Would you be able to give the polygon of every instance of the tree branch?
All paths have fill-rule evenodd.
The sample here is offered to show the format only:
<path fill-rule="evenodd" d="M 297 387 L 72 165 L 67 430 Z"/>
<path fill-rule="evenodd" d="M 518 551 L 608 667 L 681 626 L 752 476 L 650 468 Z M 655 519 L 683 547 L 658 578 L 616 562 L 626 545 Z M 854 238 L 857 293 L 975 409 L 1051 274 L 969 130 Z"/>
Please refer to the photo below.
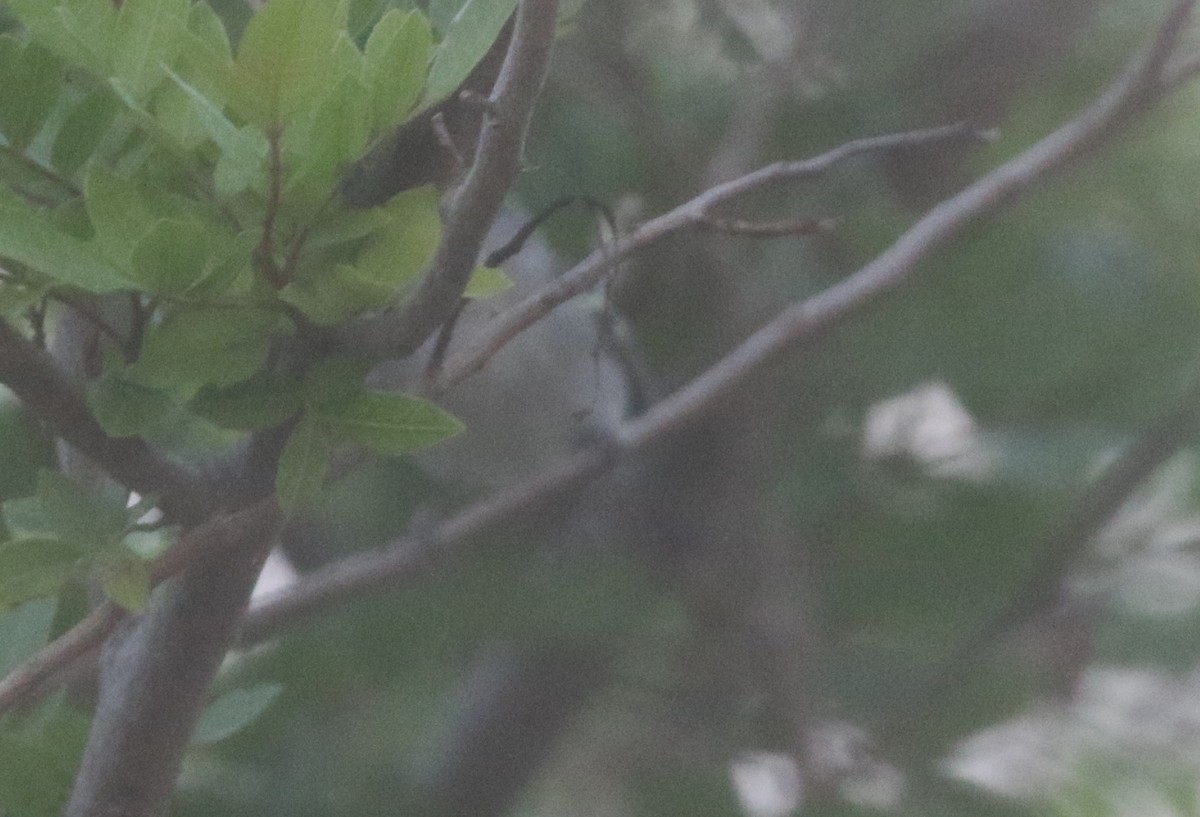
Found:
<path fill-rule="evenodd" d="M 113 438 L 104 431 L 89 408 L 79 386 L 61 370 L 49 354 L 23 337 L 8 323 L 0 321 L 0 380 L 56 434 L 90 458 L 118 482 L 145 495 L 159 497 L 161 510 L 172 520 L 192 525 L 204 519 L 216 504 L 214 493 L 198 474 L 169 460 L 137 437 Z"/>
<path fill-rule="evenodd" d="M 434 529 L 427 538 L 402 538 L 376 551 L 358 554 L 307 576 L 289 590 L 262 604 L 248 615 L 242 643 L 264 640 L 287 624 L 373 590 L 391 588 L 417 574 L 421 568 L 487 530 L 512 521 L 577 489 L 616 461 L 707 415 L 765 364 L 835 328 L 910 279 L 919 263 L 970 225 L 1120 131 L 1175 83 L 1165 83 L 1162 68 L 1175 45 L 1195 0 L 1180 0 L 1173 8 L 1150 49 L 1130 64 L 1115 83 L 1082 112 L 1034 145 L 929 211 L 880 255 L 846 279 L 815 296 L 790 307 L 691 382 L 616 430 L 608 450 L 583 452 L 516 487 L 478 503 Z M 594 254 L 549 288 L 515 308 L 497 328 L 459 358 L 460 362 L 440 383 L 449 385 L 479 366 L 510 336 L 597 279 L 616 254 L 645 244 L 702 216 L 712 204 L 764 183 L 755 173 L 725 185 L 720 185 L 678 209 L 645 225 L 614 252 Z M 807 162 L 775 164 L 757 172 L 770 179 L 787 176 L 778 168 L 791 167 L 791 178 L 817 173 L 848 154 L 878 148 L 889 139 L 903 141 L 914 137 L 903 135 L 853 142 Z M 951 135 L 944 129 L 938 129 L 938 139 Z"/>
<path fill-rule="evenodd" d="M 221 537 L 227 546 L 222 556 L 188 568 L 155 591 L 147 612 L 109 640 L 101 660 L 101 691 L 92 727 L 72 795 L 65 811 L 66 817 L 119 814 L 123 817 L 155 817 L 164 813 L 195 724 L 203 709 L 210 682 L 234 640 L 244 607 L 277 529 L 281 515 L 274 501 L 266 501 L 201 527 L 210 537 Z"/>
<path fill-rule="evenodd" d="M 20 705 L 28 705 L 64 668 L 98 648 L 127 614 L 109 601 L 98 606 L 70 629 L 0 680 L 0 715 Z M 155 561 L 151 569 L 151 585 L 156 586 L 177 573 L 223 560 L 243 546 L 246 536 L 242 531 L 244 518 L 257 519 L 269 513 L 274 506 L 274 499 L 264 500 L 233 516 L 220 515 L 189 531 Z"/>
<path fill-rule="evenodd" d="M 676 208 L 645 223 L 626 236 L 596 250 L 570 270 L 490 322 L 486 331 L 448 361 L 436 381 L 428 385 L 431 394 L 440 394 L 482 368 L 501 348 L 560 304 L 593 287 L 625 257 L 669 235 L 687 228 L 708 226 L 713 219 L 711 211 L 718 206 L 750 192 L 775 183 L 815 179 L 842 162 L 861 155 L 952 140 L 987 138 L 967 125 L 959 124 L 853 140 L 813 158 L 773 163 L 741 177 L 715 186 Z"/>
<path fill-rule="evenodd" d="M 439 245 L 432 263 L 412 293 L 400 303 L 338 332 L 336 341 L 346 350 L 380 359 L 393 358 L 411 353 L 449 317 L 462 295 L 491 223 L 518 173 L 527 128 L 544 79 L 555 30 L 558 0 L 522 0 L 517 11 L 511 44 L 490 98 L 480 104 L 486 105 L 485 121 L 474 161 L 462 184 L 452 194 Z"/>

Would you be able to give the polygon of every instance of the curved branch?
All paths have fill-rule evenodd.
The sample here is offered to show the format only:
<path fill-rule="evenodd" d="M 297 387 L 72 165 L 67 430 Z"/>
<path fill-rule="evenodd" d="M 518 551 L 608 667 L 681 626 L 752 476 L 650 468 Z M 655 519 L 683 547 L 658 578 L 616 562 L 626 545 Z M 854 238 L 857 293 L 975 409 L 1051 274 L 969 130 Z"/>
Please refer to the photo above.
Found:
<path fill-rule="evenodd" d="M 6 386 L 42 421 L 56 434 L 90 458 L 118 482 L 145 495 L 159 497 L 162 510 L 171 520 L 192 525 L 204 519 L 216 504 L 214 493 L 200 475 L 166 458 L 138 437 L 114 438 L 106 433 L 94 416 L 77 384 L 61 370 L 49 354 L 22 336 L 8 323 L 0 321 L 0 383 Z"/>
<path fill-rule="evenodd" d="M 593 252 L 570 270 L 490 322 L 485 333 L 474 339 L 460 352 L 447 361 L 438 378 L 428 386 L 431 394 L 439 394 L 478 371 L 504 346 L 559 305 L 593 287 L 625 257 L 669 235 L 690 227 L 707 227 L 712 221 L 711 209 L 767 185 L 788 181 L 802 181 L 817 178 L 844 161 L 862 155 L 953 140 L 989 138 L 987 134 L 962 124 L 957 124 L 852 140 L 810 159 L 772 163 L 739 178 L 714 186 L 687 202 L 641 225 L 631 233 Z"/>
<path fill-rule="evenodd" d="M 414 350 L 444 323 L 458 303 L 477 260 L 484 238 L 509 188 L 518 175 L 526 131 L 546 73 L 557 16 L 557 0 L 522 0 L 517 11 L 511 43 L 491 97 L 479 103 L 486 106 L 485 121 L 474 161 L 463 182 L 452 195 L 439 244 L 432 263 L 412 293 L 399 304 L 337 333 L 337 343 L 350 351 L 381 359 L 406 355 Z"/>
<path fill-rule="evenodd" d="M 1148 51 L 1133 61 L 1119 79 L 1086 109 L 1034 145 L 932 209 L 875 259 L 846 279 L 815 296 L 790 307 L 690 383 L 617 429 L 606 451 L 584 451 L 520 485 L 472 506 L 439 526 L 424 538 L 402 538 L 376 551 L 358 554 L 303 578 L 297 585 L 252 610 L 246 621 L 243 644 L 266 639 L 287 624 L 367 592 L 392 587 L 416 575 L 424 567 L 483 532 L 505 524 L 570 493 L 611 466 L 620 456 L 630 454 L 708 414 L 764 365 L 836 327 L 910 279 L 919 263 L 970 225 L 1120 131 L 1171 87 L 1163 77 L 1163 66 L 1175 45 L 1195 0 L 1178 1 Z M 514 316 L 532 314 L 543 307 L 547 311 L 570 295 L 562 293 L 577 285 L 582 289 L 602 273 L 601 260 L 588 259 L 559 283 L 514 309 Z M 674 229 L 712 203 L 708 199 L 691 211 L 653 222 L 658 230 Z M 836 151 L 811 161 L 822 167 L 841 155 Z M 800 173 L 818 172 L 812 164 L 794 163 Z M 851 143 L 839 150 L 862 151 L 864 142 Z M 488 356 L 476 357 L 468 352 L 463 360 L 484 362 Z M 723 195 L 736 195 L 726 186 L 718 186 Z M 752 185 L 744 177 L 731 185 Z M 525 318 L 509 317 L 513 327 Z M 458 368 L 455 375 L 465 377 L 466 368 Z M 643 245 L 654 239 L 639 237 Z"/>

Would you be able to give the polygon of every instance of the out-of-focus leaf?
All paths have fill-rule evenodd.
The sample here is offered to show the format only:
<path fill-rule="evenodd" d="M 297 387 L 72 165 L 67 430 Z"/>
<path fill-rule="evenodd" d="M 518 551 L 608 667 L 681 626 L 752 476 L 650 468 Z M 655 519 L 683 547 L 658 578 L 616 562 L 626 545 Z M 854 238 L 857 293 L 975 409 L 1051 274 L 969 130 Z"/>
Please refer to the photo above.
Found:
<path fill-rule="evenodd" d="M 293 430 L 280 456 L 275 485 L 277 497 L 281 506 L 287 511 L 311 504 L 319 494 L 323 484 L 334 439 L 327 425 L 311 418 L 304 418 Z"/>
<path fill-rule="evenodd" d="M 135 99 L 143 100 L 164 78 L 164 66 L 172 65 L 184 45 L 190 9 L 190 0 L 125 0 L 120 5 L 116 25 L 117 42 L 113 57 L 112 81 L 118 83 Z"/>
<path fill-rule="evenodd" d="M 363 391 L 345 400 L 323 406 L 315 414 L 332 429 L 373 450 L 387 454 L 402 454 L 421 449 L 462 432 L 463 425 L 456 419 L 428 401 L 400 394 Z"/>
<path fill-rule="evenodd" d="M 233 735 L 247 727 L 263 714 L 284 689 L 279 684 L 261 684 L 250 688 L 232 690 L 221 695 L 208 706 L 198 722 L 192 738 L 192 744 L 204 744 L 217 742 Z"/>
<path fill-rule="evenodd" d="M 102 257 L 95 247 L 53 227 L 46 215 L 13 198 L 0 196 L 0 258 L 8 258 L 31 267 L 56 282 L 77 287 L 90 292 L 103 293 L 127 287 L 128 283 L 113 266 Z"/>
<path fill-rule="evenodd" d="M 256 430 L 274 427 L 298 413 L 302 407 L 300 383 L 295 379 L 265 373 L 226 387 L 206 386 L 191 400 L 190 407 L 194 412 L 221 427 L 239 430 Z"/>
<path fill-rule="evenodd" d="M 264 128 L 285 125 L 303 111 L 319 103 L 332 78 L 336 76 L 333 49 L 345 24 L 346 4 L 324 0 L 271 0 L 251 20 L 242 37 L 235 62 L 235 81 L 231 90 L 233 103 L 243 117 Z"/>
<path fill-rule="evenodd" d="M 0 40 L 0 73 L 5 79 L 0 85 L 0 130 L 14 149 L 24 151 L 43 126 L 57 99 L 64 73 L 62 62 L 48 51 L 36 44 L 22 45 L 11 37 L 3 36 Z"/>
<path fill-rule="evenodd" d="M 463 295 L 467 298 L 477 299 L 490 297 L 510 289 L 514 284 L 511 278 L 501 269 L 489 267 L 477 267 L 473 272 Z"/>
<path fill-rule="evenodd" d="M 0 543 L 0 611 L 27 601 L 55 595 L 67 580 L 78 572 L 80 559 L 85 555 L 85 550 L 76 543 L 48 537 L 38 538 L 31 537 L 14 539 Z"/>
<path fill-rule="evenodd" d="M 365 78 L 370 95 L 372 127 L 375 131 L 381 131 L 402 121 L 417 102 L 426 78 L 432 41 L 432 34 L 427 18 L 417 10 L 404 13 L 392 8 L 381 18 L 372 31 L 365 48 Z"/>
<path fill-rule="evenodd" d="M 79 713 L 57 703 L 51 712 L 40 712 L 37 720 L 27 723 L 8 722 L 0 725 L 0 810 L 23 817 L 53 817 L 61 813 L 71 789 L 88 731 L 88 719 Z"/>
<path fill-rule="evenodd" d="M 276 329 L 278 317 L 275 313 L 255 308 L 213 307 L 176 308 L 147 334 L 140 359 L 126 370 L 130 378 L 149 387 L 170 390 L 191 391 L 205 385 L 228 386 L 248 378 L 262 366 L 268 354 L 270 339 Z"/>
<path fill-rule="evenodd" d="M 450 22 L 443 39 L 435 52 L 422 102 L 423 107 L 434 104 L 450 95 L 466 78 L 487 52 L 516 6 L 516 0 L 468 0 Z"/>
<path fill-rule="evenodd" d="M 108 372 L 89 387 L 87 398 L 96 418 L 107 433 L 115 437 L 129 436 L 142 433 L 168 415 L 176 403 L 169 394 L 131 381 L 121 376 L 120 372 Z"/>
<path fill-rule="evenodd" d="M 49 638 L 57 604 L 52 598 L 28 602 L 15 609 L 0 615 L 0 677 L 4 676 L 36 652 Z"/>

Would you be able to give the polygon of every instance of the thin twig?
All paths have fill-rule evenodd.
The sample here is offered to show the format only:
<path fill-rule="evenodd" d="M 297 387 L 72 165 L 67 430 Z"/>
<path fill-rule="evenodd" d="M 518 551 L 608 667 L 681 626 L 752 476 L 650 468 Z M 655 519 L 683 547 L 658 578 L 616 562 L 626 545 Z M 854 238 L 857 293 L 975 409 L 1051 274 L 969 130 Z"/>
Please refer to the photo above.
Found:
<path fill-rule="evenodd" d="M 1193 0 L 1178 3 L 1149 52 L 1134 61 L 1115 83 L 1086 109 L 1036 144 L 929 211 L 885 251 L 853 275 L 821 293 L 786 310 L 694 380 L 616 430 L 604 452 L 584 451 L 516 487 L 476 504 L 439 526 L 426 538 L 403 538 L 373 552 L 359 554 L 316 571 L 249 614 L 242 643 L 259 642 L 291 623 L 372 590 L 389 589 L 414 575 L 427 560 L 461 546 L 466 540 L 564 496 L 604 471 L 621 455 L 630 454 L 706 415 L 767 363 L 831 330 L 910 279 L 918 264 L 968 226 L 1112 136 L 1165 90 L 1159 73 Z M 618 257 L 702 216 L 709 207 L 770 180 L 818 174 L 846 156 L 884 147 L 961 136 L 963 128 L 942 129 L 852 142 L 810 161 L 774 165 L 712 190 L 652 222 L 619 244 Z M 596 252 L 554 286 L 509 312 L 507 323 L 459 359 L 457 369 L 443 374 L 442 386 L 455 382 L 482 364 L 503 341 L 570 296 L 574 287 L 586 288 L 608 266 L 609 255 Z"/>
<path fill-rule="evenodd" d="M 706 215 L 696 224 L 701 229 L 733 235 L 763 238 L 772 238 L 786 236 L 811 235 L 826 233 L 836 229 L 841 223 L 840 219 L 828 217 L 824 218 L 815 218 L 793 219 L 765 222 L 753 221 L 723 217 L 712 215 Z"/>
<path fill-rule="evenodd" d="M 499 349 L 562 303 L 589 289 L 601 280 L 613 266 L 630 254 L 680 230 L 703 224 L 712 208 L 770 184 L 811 179 L 821 176 L 843 161 L 860 155 L 954 140 L 987 138 L 985 134 L 959 124 L 853 140 L 810 159 L 772 163 L 737 179 L 712 187 L 689 201 L 599 248 L 574 267 L 543 288 L 488 323 L 487 331 L 448 361 L 439 380 L 430 386 L 432 394 L 439 394 L 482 368 Z"/>

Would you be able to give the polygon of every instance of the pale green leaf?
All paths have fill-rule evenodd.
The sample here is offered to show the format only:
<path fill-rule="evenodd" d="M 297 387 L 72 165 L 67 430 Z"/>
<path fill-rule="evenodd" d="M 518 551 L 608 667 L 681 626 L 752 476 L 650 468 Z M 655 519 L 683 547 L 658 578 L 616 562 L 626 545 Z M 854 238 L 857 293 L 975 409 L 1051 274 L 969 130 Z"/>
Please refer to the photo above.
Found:
<path fill-rule="evenodd" d="M 76 574 L 83 551 L 78 545 L 50 537 L 42 538 L 19 538 L 0 543 L 0 611 L 30 600 L 55 595 L 67 580 Z"/>
<path fill-rule="evenodd" d="M 151 575 L 150 564 L 122 547 L 117 550 L 117 554 L 109 563 L 99 566 L 99 576 L 104 594 L 114 602 L 129 611 L 136 613 L 143 611 L 148 601 L 151 589 Z"/>
<path fill-rule="evenodd" d="M 220 741 L 244 729 L 264 713 L 284 689 L 281 685 L 266 683 L 243 689 L 235 689 L 220 696 L 208 706 L 197 724 L 192 736 L 192 744 L 205 744 Z"/>
<path fill-rule="evenodd" d="M 173 64 L 185 44 L 190 8 L 189 0 L 125 0 L 121 4 L 116 25 L 117 46 L 114 55 L 112 80 L 122 84 L 134 99 L 144 100 L 151 90 L 164 79 L 164 67 Z"/>
<path fill-rule="evenodd" d="M 401 454 L 421 449 L 460 433 L 463 429 L 463 423 L 428 401 L 406 395 L 369 391 L 362 391 L 352 397 L 322 407 L 313 413 L 334 430 L 370 449 L 387 454 Z"/>
<path fill-rule="evenodd" d="M 287 124 L 301 112 L 319 102 L 335 73 L 334 48 L 345 25 L 346 9 L 344 3 L 327 0 L 271 0 L 248 24 L 242 38 L 235 63 L 235 81 L 231 90 L 235 107 L 248 120 L 265 128 Z"/>
<path fill-rule="evenodd" d="M 105 259 L 94 245 L 66 234 L 52 226 L 47 215 L 18 200 L 0 196 L 0 258 L 8 258 L 31 267 L 58 283 L 77 287 L 95 293 L 107 292 L 127 287 L 128 283 L 112 265 Z"/>
<path fill-rule="evenodd" d="M 422 105 L 432 105 L 447 97 L 456 90 L 488 51 L 516 6 L 517 0 L 469 0 L 450 22 L 444 38 L 436 51 L 431 65 Z"/>
<path fill-rule="evenodd" d="M 144 189 L 131 178 L 117 174 L 100 164 L 91 168 L 84 186 L 87 213 L 95 232 L 96 242 L 106 256 L 123 266 L 129 263 L 134 247 L 158 219 L 158 215 L 151 211 Z"/>
<path fill-rule="evenodd" d="M 327 200 L 342 168 L 346 163 L 362 153 L 368 137 L 368 102 L 366 89 L 355 76 L 345 76 L 336 83 L 315 112 L 309 125 L 298 139 L 286 141 L 287 152 L 294 156 L 294 170 L 285 187 L 284 200 L 294 204 L 298 193 L 317 203 L 322 203 Z"/>
<path fill-rule="evenodd" d="M 305 417 L 294 428 L 281 454 L 276 474 L 275 489 L 280 506 L 287 512 L 314 502 L 323 485 L 333 444 L 333 438 L 327 425 L 310 417 Z"/>
<path fill-rule="evenodd" d="M 265 180 L 265 164 L 268 153 L 268 144 L 264 135 L 257 130 L 247 127 L 240 129 L 228 119 L 221 107 L 175 73 L 166 72 L 187 95 L 202 127 L 221 152 L 216 174 L 217 189 L 222 195 L 232 196 L 249 187 L 261 185 Z"/>
<path fill-rule="evenodd" d="M 365 78 L 370 94 L 373 130 L 382 131 L 404 120 L 419 99 L 427 74 L 432 43 L 432 33 L 427 18 L 418 11 L 404 13 L 392 8 L 387 12 L 372 30 L 365 49 Z"/>
<path fill-rule="evenodd" d="M 380 221 L 381 227 L 373 237 L 373 243 L 362 253 L 353 266 L 355 271 L 364 280 L 386 286 L 397 287 L 414 279 L 427 264 L 436 248 L 440 234 L 441 222 L 438 208 L 439 202 L 437 191 L 430 187 L 422 187 L 402 192 L 373 212 Z"/>
<path fill-rule="evenodd" d="M 490 267 L 477 267 L 473 271 L 463 295 L 467 298 L 477 299 L 489 297 L 499 294 L 511 288 L 515 283 L 502 269 Z"/>
<path fill-rule="evenodd" d="M 209 257 L 209 228 L 195 220 L 185 219 L 161 219 L 138 240 L 133 250 L 130 276 L 145 290 L 152 293 L 182 293 L 204 274 Z"/>

